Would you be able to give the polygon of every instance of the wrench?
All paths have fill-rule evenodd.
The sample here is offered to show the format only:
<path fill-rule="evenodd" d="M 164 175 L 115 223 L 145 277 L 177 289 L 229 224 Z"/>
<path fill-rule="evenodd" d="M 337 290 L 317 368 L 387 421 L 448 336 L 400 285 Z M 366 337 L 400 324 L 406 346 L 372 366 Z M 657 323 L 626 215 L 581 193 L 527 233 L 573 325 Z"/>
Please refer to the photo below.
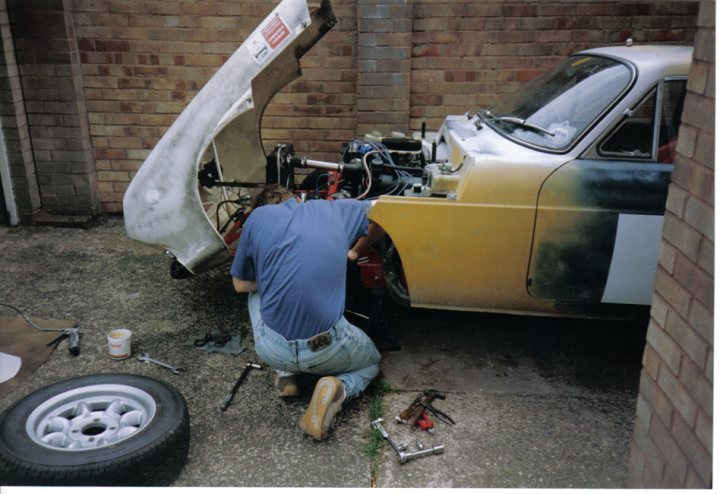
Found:
<path fill-rule="evenodd" d="M 240 387 L 250 371 L 253 369 L 257 369 L 261 370 L 263 368 L 262 364 L 252 363 L 248 362 L 245 367 L 239 378 L 236 382 L 231 391 L 227 394 L 221 407 L 221 411 L 226 411 Z"/>
<path fill-rule="evenodd" d="M 407 444 L 398 445 L 390 438 L 388 433 L 382 425 L 383 419 L 379 418 L 371 422 L 372 427 L 378 431 L 381 435 L 391 446 L 395 451 L 398 457 L 398 463 L 403 464 L 414 459 L 432 455 L 442 454 L 444 451 L 444 445 L 433 446 L 432 448 L 422 450 L 409 453 L 406 452 Z"/>
<path fill-rule="evenodd" d="M 149 354 L 145 353 L 138 356 L 138 360 L 147 363 L 153 363 L 162 367 L 169 369 L 174 374 L 181 374 L 179 373 L 185 370 L 181 367 L 177 367 L 162 361 L 152 358 Z"/>

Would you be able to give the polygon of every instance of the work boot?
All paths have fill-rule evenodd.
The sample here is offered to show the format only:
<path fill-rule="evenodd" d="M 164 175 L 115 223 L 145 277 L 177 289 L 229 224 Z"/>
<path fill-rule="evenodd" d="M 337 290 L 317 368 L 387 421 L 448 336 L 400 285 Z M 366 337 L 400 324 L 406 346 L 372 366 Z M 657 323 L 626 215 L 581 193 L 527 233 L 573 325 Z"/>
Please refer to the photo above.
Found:
<path fill-rule="evenodd" d="M 317 383 L 308 408 L 304 416 L 300 420 L 298 425 L 301 430 L 318 441 L 324 440 L 337 413 L 341 410 L 345 395 L 345 390 L 343 382 L 339 379 L 331 376 L 327 376 L 321 378 Z"/>
<path fill-rule="evenodd" d="M 274 384 L 278 391 L 278 396 L 283 398 L 299 396 L 299 387 L 296 378 L 298 374 L 281 371 L 278 371 L 274 379 Z"/>

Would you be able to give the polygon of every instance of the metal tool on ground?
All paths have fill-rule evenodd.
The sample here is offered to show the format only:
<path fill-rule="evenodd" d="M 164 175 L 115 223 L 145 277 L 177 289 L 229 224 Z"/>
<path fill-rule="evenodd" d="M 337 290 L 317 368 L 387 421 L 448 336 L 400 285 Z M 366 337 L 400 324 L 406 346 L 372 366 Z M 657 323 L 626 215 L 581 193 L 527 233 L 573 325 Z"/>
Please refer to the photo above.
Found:
<path fill-rule="evenodd" d="M 184 369 L 162 361 L 152 358 L 149 354 L 145 353 L 138 356 L 138 360 L 147 363 L 153 363 L 159 366 L 169 369 L 174 374 L 179 374 L 184 371 Z"/>
<path fill-rule="evenodd" d="M 74 356 L 80 355 L 80 328 L 75 327 L 73 328 L 68 328 L 61 330 L 61 334 L 47 344 L 48 347 L 54 345 L 55 349 L 59 345 L 62 340 L 69 338 L 68 351 Z"/>
<path fill-rule="evenodd" d="M 426 412 L 423 412 L 419 418 L 416 423 L 422 431 L 425 431 L 429 433 L 434 434 L 434 425 Z"/>
<path fill-rule="evenodd" d="M 221 411 L 226 411 L 244 380 L 252 369 L 256 369 L 260 370 L 264 367 L 260 364 L 252 363 L 248 362 L 244 369 L 231 391 L 227 394 L 221 407 Z"/>
<path fill-rule="evenodd" d="M 440 454 L 444 453 L 444 445 L 435 446 L 431 448 L 413 452 L 406 452 L 407 444 L 397 445 L 389 436 L 382 424 L 383 420 L 381 417 L 371 422 L 373 428 L 377 430 L 381 435 L 391 446 L 397 454 L 399 463 L 403 464 L 411 460 L 431 455 Z"/>
<path fill-rule="evenodd" d="M 32 321 L 18 308 L 10 304 L 4 303 L 0 303 L 0 306 L 10 308 L 16 312 L 32 327 L 37 330 L 45 332 L 60 332 L 60 335 L 47 344 L 48 347 L 55 345 L 54 350 L 62 340 L 69 337 L 69 344 L 68 351 L 74 356 L 80 355 L 80 335 L 81 331 L 79 327 L 66 328 L 62 329 L 58 328 L 47 328 L 39 326 Z"/>
<path fill-rule="evenodd" d="M 418 421 L 421 417 L 423 413 L 429 412 L 442 421 L 450 425 L 454 425 L 455 421 L 446 414 L 433 406 L 432 403 L 435 399 L 445 400 L 446 394 L 434 389 L 426 389 L 415 398 L 409 407 L 399 414 L 396 418 L 399 423 L 406 423 L 412 426 L 417 425 Z"/>

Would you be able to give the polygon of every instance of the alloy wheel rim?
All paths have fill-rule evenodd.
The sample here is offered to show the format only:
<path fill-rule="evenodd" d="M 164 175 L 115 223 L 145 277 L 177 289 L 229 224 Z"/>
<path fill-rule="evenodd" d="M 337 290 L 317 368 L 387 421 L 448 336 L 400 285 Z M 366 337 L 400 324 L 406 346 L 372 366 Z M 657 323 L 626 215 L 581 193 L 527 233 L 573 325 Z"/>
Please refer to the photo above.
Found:
<path fill-rule="evenodd" d="M 148 393 L 138 388 L 121 384 L 103 384 L 75 388 L 54 396 L 37 406 L 29 416 L 26 422 L 26 432 L 35 443 L 48 449 L 66 451 L 86 451 L 108 447 L 133 437 L 150 424 L 155 416 L 157 409 L 155 399 Z"/>

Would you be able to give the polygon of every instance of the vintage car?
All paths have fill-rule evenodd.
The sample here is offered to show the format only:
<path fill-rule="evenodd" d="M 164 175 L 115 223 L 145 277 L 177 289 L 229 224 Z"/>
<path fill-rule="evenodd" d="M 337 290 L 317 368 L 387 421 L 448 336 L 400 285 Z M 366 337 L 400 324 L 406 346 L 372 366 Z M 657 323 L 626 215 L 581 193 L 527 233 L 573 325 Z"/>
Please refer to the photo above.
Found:
<path fill-rule="evenodd" d="M 328 0 L 311 14 L 305 0 L 284 0 L 256 29 L 189 104 L 152 151 L 129 186 L 123 202 L 127 232 L 132 238 L 162 248 L 174 256 L 172 272 L 177 277 L 199 273 L 229 261 L 248 211 L 248 196 L 259 186 L 278 181 L 290 187 L 305 200 L 341 200 L 348 198 L 374 201 L 368 216 L 386 231 L 389 238 L 360 266 L 366 286 L 383 285 L 394 300 L 411 306 L 530 314 L 619 315 L 639 306 L 647 313 L 653 288 L 666 200 L 692 48 L 680 46 L 620 46 L 583 50 L 487 109 L 470 109 L 465 115 L 447 117 L 436 133 L 423 130 L 410 137 L 365 136 L 347 144 L 333 163 L 295 155 L 291 143 L 279 145 L 269 154 L 264 151 L 260 135 L 262 112 L 275 93 L 300 74 L 299 59 L 336 23 Z M 295 171 L 306 166 L 314 170 L 297 184 Z"/>

